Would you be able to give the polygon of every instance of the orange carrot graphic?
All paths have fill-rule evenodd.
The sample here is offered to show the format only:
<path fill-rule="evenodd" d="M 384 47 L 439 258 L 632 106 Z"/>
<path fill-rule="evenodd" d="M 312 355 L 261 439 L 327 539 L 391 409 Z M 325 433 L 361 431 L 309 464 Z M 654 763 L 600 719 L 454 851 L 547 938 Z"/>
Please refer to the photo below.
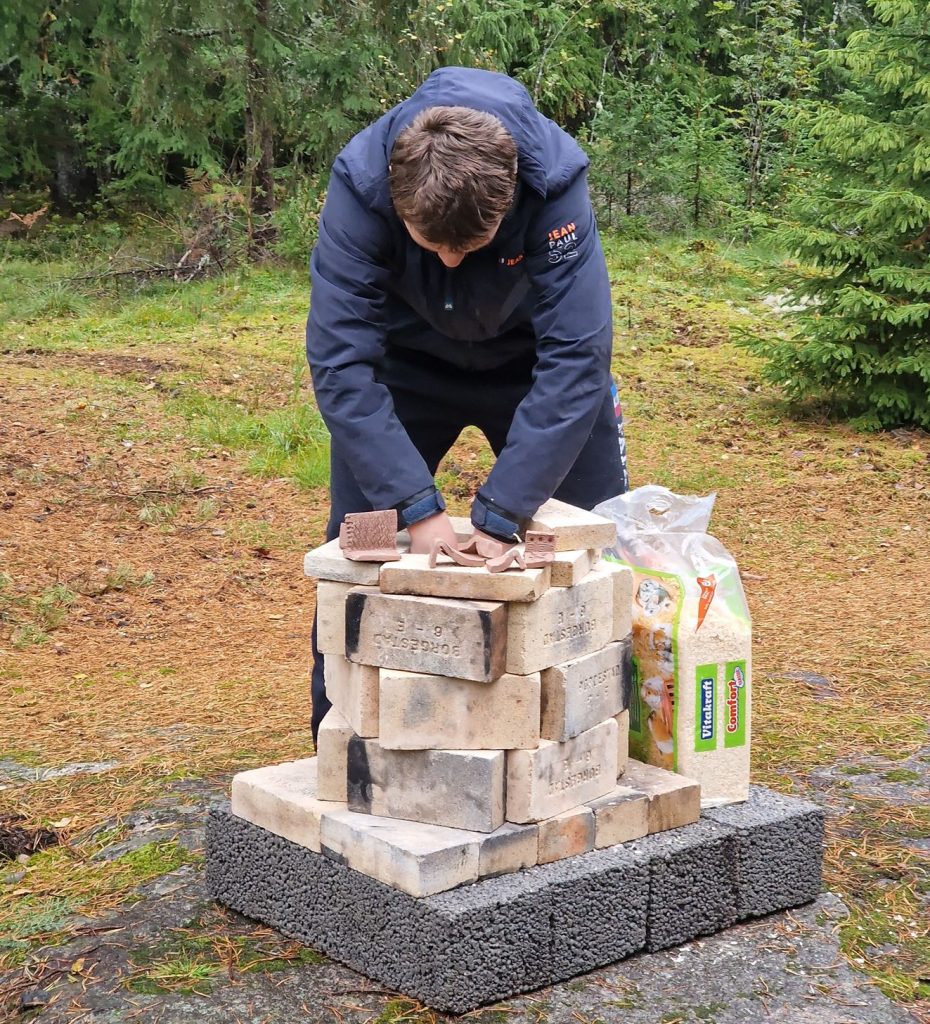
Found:
<path fill-rule="evenodd" d="M 712 602 L 716 588 L 716 579 L 714 575 L 706 577 L 698 577 L 697 582 L 701 588 L 701 592 L 698 609 L 698 618 L 696 630 L 701 627 Z"/>

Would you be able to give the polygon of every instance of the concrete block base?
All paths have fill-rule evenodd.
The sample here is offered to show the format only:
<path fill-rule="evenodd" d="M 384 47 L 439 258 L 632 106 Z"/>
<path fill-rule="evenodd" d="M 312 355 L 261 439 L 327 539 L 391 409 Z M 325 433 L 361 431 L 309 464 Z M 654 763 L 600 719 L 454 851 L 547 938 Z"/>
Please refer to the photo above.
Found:
<path fill-rule="evenodd" d="M 818 805 L 771 791 L 762 787 L 751 786 L 747 802 L 707 810 L 703 813 L 706 820 L 734 829 L 737 841 L 738 871 L 737 913 L 740 919 L 759 916 L 790 906 L 803 904 L 816 898 L 820 890 L 820 874 L 824 829 L 824 812 Z"/>
<path fill-rule="evenodd" d="M 207 883 L 212 894 L 223 904 L 312 946 L 388 986 L 443 1011 L 456 1013 L 569 978 L 639 952 L 654 950 L 717 931 L 740 919 L 809 902 L 819 892 L 823 812 L 812 804 L 753 787 L 746 803 L 706 812 L 698 823 L 564 860 L 482 880 L 431 896 L 415 898 L 237 817 L 228 808 L 212 811 L 207 828 Z"/>

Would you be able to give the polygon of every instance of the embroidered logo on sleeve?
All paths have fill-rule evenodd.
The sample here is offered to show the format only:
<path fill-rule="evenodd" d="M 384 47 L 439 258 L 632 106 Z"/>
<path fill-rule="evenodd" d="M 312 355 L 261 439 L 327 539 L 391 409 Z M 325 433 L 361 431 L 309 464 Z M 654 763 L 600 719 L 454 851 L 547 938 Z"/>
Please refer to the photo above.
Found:
<path fill-rule="evenodd" d="M 548 233 L 548 263 L 555 264 L 575 258 L 579 255 L 578 247 L 579 241 L 576 230 L 576 222 L 570 222 L 553 230 Z"/>

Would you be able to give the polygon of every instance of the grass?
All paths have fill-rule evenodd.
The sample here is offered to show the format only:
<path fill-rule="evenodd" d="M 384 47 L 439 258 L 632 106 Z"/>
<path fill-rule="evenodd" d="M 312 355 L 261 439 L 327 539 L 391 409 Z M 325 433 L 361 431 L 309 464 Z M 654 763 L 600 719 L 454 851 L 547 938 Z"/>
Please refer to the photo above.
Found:
<path fill-rule="evenodd" d="M 829 883 L 848 895 L 849 918 L 838 928 L 842 950 L 853 964 L 868 971 L 888 997 L 906 1002 L 930 998 L 930 980 L 926 968 L 930 961 L 930 930 L 926 918 L 926 895 L 930 890 L 930 873 L 924 860 L 906 845 L 909 839 L 925 839 L 930 833 L 930 808 L 889 806 L 872 799 L 856 798 L 854 810 L 829 822 L 829 839 L 825 867 Z"/>
<path fill-rule="evenodd" d="M 90 341 L 95 351 L 143 349 L 147 352 L 162 347 L 166 335 L 183 336 L 196 351 L 207 351 L 214 345 L 247 353 L 253 349 L 256 335 L 261 335 L 263 346 L 278 357 L 289 358 L 294 335 L 283 330 L 284 322 L 298 322 L 306 318 L 307 274 L 297 270 L 248 268 L 211 279 L 179 284 L 169 280 L 154 282 L 141 289 L 69 282 L 75 275 L 75 263 L 67 257 L 47 260 L 10 257 L 0 260 L 0 310 L 7 332 L 0 345 L 3 351 L 82 351 Z M 72 259 L 87 263 L 93 258 L 75 255 Z M 255 327 L 255 319 L 267 320 L 258 331 Z"/>
<path fill-rule="evenodd" d="M 329 466 L 329 438 L 325 425 L 314 405 L 299 396 L 294 396 L 284 408 L 263 412 L 251 412 L 238 402 L 218 398 L 202 392 L 187 391 L 169 404 L 169 409 L 183 416 L 192 436 L 200 443 L 246 453 L 248 470 L 263 478 L 285 477 L 308 489 L 322 487 L 328 482 Z"/>
<path fill-rule="evenodd" d="M 94 861 L 93 854 L 114 840 L 114 833 L 102 833 L 78 851 L 66 846 L 52 847 L 30 856 L 23 879 L 0 887 L 0 937 L 0 970 L 20 962 L 28 950 L 66 936 L 72 915 L 97 913 L 125 901 L 140 884 L 168 873 L 186 864 L 196 864 L 200 859 L 172 840 L 150 843 L 110 861 Z"/>
<path fill-rule="evenodd" d="M 206 995 L 213 990 L 213 979 L 220 975 L 228 979 L 237 975 L 260 972 L 275 973 L 302 965 L 320 965 L 327 962 L 325 957 L 300 943 L 286 940 L 267 929 L 257 929 L 247 935 L 229 934 L 224 917 L 211 921 L 194 920 L 188 927 L 172 929 L 162 942 L 133 949 L 130 959 L 130 972 L 124 983 L 132 991 L 151 995 L 171 992 Z"/>
<path fill-rule="evenodd" d="M 50 633 L 64 624 L 68 617 L 69 611 L 78 599 L 78 594 L 63 584 L 54 584 L 47 587 L 36 597 L 15 593 L 12 577 L 3 573 L 0 577 L 0 623 L 5 622 L 12 627 L 11 638 L 14 648 L 22 649 L 47 642 Z"/>
<path fill-rule="evenodd" d="M 202 779 L 307 753 L 306 648 L 312 598 L 300 574 L 298 551 L 322 540 L 329 444 L 310 389 L 302 351 L 307 285 L 303 271 L 264 267 L 181 286 L 166 281 L 137 292 L 63 281 L 79 272 L 68 250 L 42 255 L 10 246 L 0 252 L 1 345 L 12 384 L 6 420 L 24 423 L 7 476 L 14 536 L 0 580 L 0 731 L 37 766 L 89 760 L 116 760 L 120 766 L 98 775 L 53 779 L 0 794 L 0 799 L 36 825 L 69 818 L 74 836 L 153 802 L 171 779 Z M 614 371 L 621 380 L 634 485 L 655 481 L 684 492 L 718 491 L 713 530 L 738 559 L 754 617 L 754 776 L 784 791 L 820 765 L 838 765 L 849 778 L 875 771 L 889 783 L 916 783 L 912 768 L 894 765 L 926 743 L 925 705 L 919 684 L 928 667 L 914 638 L 930 631 L 920 585 L 927 547 L 927 440 L 866 434 L 824 420 L 797 418 L 761 378 L 759 361 L 736 342 L 747 334 L 778 333 L 785 325 L 758 300 L 771 288 L 765 250 L 675 238 L 656 244 L 604 239 L 616 295 Z M 854 813 L 831 823 L 825 881 L 851 908 L 839 933 L 845 955 L 896 1000 L 930 998 L 922 971 L 928 955 L 920 901 L 930 884 L 922 861 L 906 844 L 930 830 L 918 810 L 856 801 Z M 141 881 L 196 859 L 174 846 L 111 862 L 92 861 L 96 839 L 31 857 L 25 880 L 0 890 L 0 934 L 11 936 L 0 963 L 22 962 L 39 942 L 64 941 L 71 918 L 125 903 Z M 300 949 L 262 938 L 254 946 L 222 921 L 173 933 L 160 945 L 134 949 L 130 987 L 138 992 L 205 991 L 233 972 L 299 963 Z M 438 480 L 454 512 L 463 513 L 494 459 L 480 434 L 469 429 L 440 468 Z M 438 1019 L 413 1001 L 397 999 L 383 1007 L 381 1023 Z M 837 696 L 827 700 L 784 673 L 801 670 L 826 676 Z M 879 768 L 860 766 L 863 756 L 882 758 Z"/>

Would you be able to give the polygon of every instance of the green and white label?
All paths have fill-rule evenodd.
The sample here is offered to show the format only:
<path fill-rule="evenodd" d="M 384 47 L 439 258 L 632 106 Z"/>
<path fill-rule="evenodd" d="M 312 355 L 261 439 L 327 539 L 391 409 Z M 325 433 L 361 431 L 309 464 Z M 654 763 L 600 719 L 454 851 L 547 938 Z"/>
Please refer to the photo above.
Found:
<path fill-rule="evenodd" d="M 695 732 L 694 745 L 695 751 L 704 752 L 716 749 L 717 742 L 716 700 L 718 673 L 718 666 L 715 664 L 697 665 L 695 681 Z"/>
<path fill-rule="evenodd" d="M 641 703 L 640 680 L 641 676 L 638 660 L 634 654 L 632 661 L 632 684 L 630 705 L 629 730 L 634 733 L 641 735 L 643 731 L 643 719 Z"/>
<path fill-rule="evenodd" d="M 747 716 L 749 679 L 746 669 L 746 661 L 732 661 L 726 664 L 724 707 L 724 747 L 731 748 L 744 745 L 746 741 L 746 720 Z"/>

